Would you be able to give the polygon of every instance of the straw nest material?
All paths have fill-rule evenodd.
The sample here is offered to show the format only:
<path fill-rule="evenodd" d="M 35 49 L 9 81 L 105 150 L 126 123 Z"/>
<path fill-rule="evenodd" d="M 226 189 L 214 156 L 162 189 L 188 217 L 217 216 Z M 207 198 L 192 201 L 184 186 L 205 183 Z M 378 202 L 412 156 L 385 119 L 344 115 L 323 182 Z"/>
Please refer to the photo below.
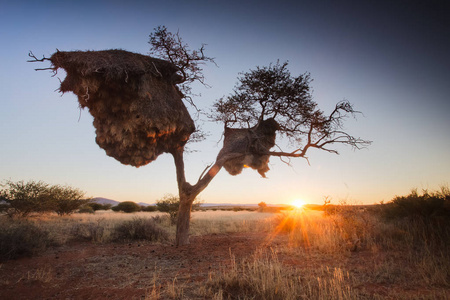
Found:
<path fill-rule="evenodd" d="M 182 82 L 182 77 L 177 74 L 178 68 L 169 62 L 134 53 L 121 50 L 107 50 L 103 51 L 89 51 L 57 52 L 52 55 L 50 59 L 55 69 L 62 68 L 66 71 L 67 75 L 60 87 L 62 93 L 70 91 L 77 95 L 79 103 L 82 108 L 87 107 L 94 118 L 93 123 L 96 129 L 96 142 L 109 156 L 113 157 L 122 163 L 138 167 L 149 163 L 165 152 L 170 152 L 186 143 L 190 135 L 195 129 L 194 123 L 182 101 L 182 95 L 175 84 Z"/>
<path fill-rule="evenodd" d="M 279 128 L 278 123 L 273 118 L 262 121 L 254 127 L 247 129 L 239 129 L 225 128 L 224 139 L 224 145 L 218 156 L 218 160 L 226 155 L 238 155 L 237 157 L 227 160 L 223 165 L 230 175 L 235 175 L 240 174 L 244 168 L 249 167 L 258 171 L 258 172 L 262 177 L 266 177 L 265 174 L 269 169 L 268 164 L 270 156 L 266 154 L 275 144 L 276 132 Z"/>

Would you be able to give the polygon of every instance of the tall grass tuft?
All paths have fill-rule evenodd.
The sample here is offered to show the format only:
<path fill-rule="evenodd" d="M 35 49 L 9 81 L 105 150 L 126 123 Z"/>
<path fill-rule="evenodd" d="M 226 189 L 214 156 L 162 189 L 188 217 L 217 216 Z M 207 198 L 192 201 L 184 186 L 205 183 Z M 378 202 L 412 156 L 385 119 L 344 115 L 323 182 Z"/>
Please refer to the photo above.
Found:
<path fill-rule="evenodd" d="M 351 279 L 348 273 L 345 273 L 339 268 L 332 269 L 322 268 L 317 272 L 310 270 L 296 270 L 280 263 L 275 252 L 265 253 L 259 251 L 252 259 L 244 260 L 237 263 L 233 255 L 230 264 L 221 273 L 211 274 L 208 284 L 207 296 L 217 300 L 228 299 L 294 300 L 295 299 L 359 299 L 359 295 L 356 291 L 352 290 L 349 283 Z"/>
<path fill-rule="evenodd" d="M 158 225 L 159 218 L 153 218 L 149 219 L 141 218 L 135 218 L 131 220 L 125 221 L 115 227 L 114 234 L 114 239 L 117 241 L 137 240 L 160 241 L 166 241 L 169 239 L 169 235 L 167 231 Z"/>

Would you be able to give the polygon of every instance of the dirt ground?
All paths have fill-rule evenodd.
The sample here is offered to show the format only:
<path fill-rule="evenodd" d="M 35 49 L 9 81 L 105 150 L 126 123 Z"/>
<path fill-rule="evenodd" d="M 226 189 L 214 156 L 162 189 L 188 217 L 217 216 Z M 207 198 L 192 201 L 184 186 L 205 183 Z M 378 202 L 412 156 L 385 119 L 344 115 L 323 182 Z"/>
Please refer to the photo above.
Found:
<path fill-rule="evenodd" d="M 268 241 L 266 233 L 245 232 L 247 233 L 215 234 L 191 237 L 191 244 L 178 248 L 169 243 L 161 244 L 153 244 L 146 242 L 96 244 L 89 242 L 68 244 L 61 247 L 47 250 L 39 256 L 8 261 L 0 265 L 0 299 L 84 299 L 152 299 L 152 292 L 160 296 L 158 299 L 168 299 L 182 289 L 182 299 L 210 299 L 201 293 L 207 283 L 210 274 L 225 268 L 231 264 L 231 253 L 238 261 L 243 258 L 252 256 L 258 249 L 284 249 L 289 237 L 280 234 Z M 361 276 L 376 268 L 377 263 L 381 258 L 367 252 L 354 252 L 343 260 L 311 253 L 308 259 L 290 251 L 278 253 L 279 261 L 284 264 L 296 268 L 318 269 L 322 266 L 341 267 Z M 367 296 L 376 294 L 378 299 L 397 299 L 389 295 L 394 291 L 400 289 L 403 296 L 413 295 L 430 294 L 426 287 L 374 283 L 367 281 L 357 287 Z"/>
<path fill-rule="evenodd" d="M 266 235 L 257 233 L 236 233 L 232 234 L 209 235 L 198 237 L 191 237 L 191 244 L 178 248 L 170 244 L 152 244 L 144 242 L 135 242 L 127 244 L 108 244 L 78 243 L 48 250 L 39 256 L 9 261 L 0 265 L 0 299 L 144 299 L 150 295 L 152 290 L 157 290 L 161 294 L 176 280 L 175 284 L 183 289 L 183 295 L 188 299 L 198 299 L 198 289 L 206 283 L 210 272 L 216 271 L 230 263 L 230 252 L 238 259 L 253 254 L 256 249 L 264 246 Z M 271 245 L 275 245 L 283 241 L 274 240 Z"/>

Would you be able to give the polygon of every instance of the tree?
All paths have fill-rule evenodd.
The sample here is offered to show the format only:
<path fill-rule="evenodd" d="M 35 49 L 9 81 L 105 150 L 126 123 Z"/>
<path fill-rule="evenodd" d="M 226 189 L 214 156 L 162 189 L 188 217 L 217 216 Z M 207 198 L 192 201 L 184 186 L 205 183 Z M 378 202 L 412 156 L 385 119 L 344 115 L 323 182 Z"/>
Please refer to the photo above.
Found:
<path fill-rule="evenodd" d="M 264 202 L 260 202 L 259 204 L 258 202 L 259 211 L 262 212 L 267 208 L 267 204 Z"/>
<path fill-rule="evenodd" d="M 0 199 L 6 202 L 4 209 L 10 217 L 16 216 L 21 217 L 28 217 L 31 213 L 51 211 L 53 207 L 50 200 L 49 185 L 41 181 L 30 181 L 26 182 L 22 181 L 15 182 L 8 180 L 0 186 L 3 188 L 0 191 Z"/>
<path fill-rule="evenodd" d="M 84 205 L 88 204 L 92 199 L 85 199 L 85 193 L 78 189 L 67 186 L 56 185 L 49 188 L 49 193 L 50 201 L 52 201 L 53 210 L 60 216 L 69 215 L 81 208 Z"/>
<path fill-rule="evenodd" d="M 176 244 L 180 245 L 189 244 L 189 228 L 190 214 L 195 197 L 205 189 L 224 165 L 231 175 L 239 174 L 243 167 L 249 166 L 257 170 L 263 177 L 268 168 L 267 164 L 270 156 L 294 158 L 299 157 L 306 158 L 307 151 L 311 148 L 315 148 L 338 154 L 336 150 L 328 147 L 334 144 L 346 144 L 358 149 L 371 143 L 352 136 L 344 131 L 343 122 L 348 116 L 357 113 L 348 101 L 340 101 L 329 116 L 317 109 L 317 105 L 312 99 L 309 74 L 292 77 L 287 67 L 289 63 L 277 64 L 255 69 L 243 74 L 235 88 L 235 93 L 226 98 L 219 99 L 214 105 L 215 110 L 210 117 L 215 121 L 222 121 L 225 126 L 224 146 L 220 152 L 215 163 L 205 169 L 196 183 L 192 185 L 186 181 L 183 155 L 184 146 L 172 151 L 176 168 L 180 202 L 178 214 Z M 190 65 L 195 71 L 188 84 L 198 79 L 203 84 L 203 76 L 197 76 L 202 71 L 198 67 L 199 62 L 211 61 L 211 58 L 204 56 L 204 45 L 197 51 L 191 52 L 178 35 L 168 34 L 166 27 L 157 27 L 151 37 L 152 55 L 168 60 L 178 66 L 183 73 Z M 296 149 L 289 151 L 269 151 L 274 145 L 277 131 L 294 143 Z M 231 126 L 238 126 L 234 130 Z"/>
<path fill-rule="evenodd" d="M 181 246 L 189 243 L 190 214 L 194 200 L 209 184 L 223 167 L 232 175 L 238 175 L 245 166 L 257 170 L 264 177 L 269 168 L 268 164 L 270 157 L 274 156 L 282 159 L 305 158 L 309 149 L 314 148 L 338 154 L 332 144 L 346 144 L 357 149 L 369 145 L 369 141 L 351 136 L 343 128 L 344 120 L 349 116 L 358 113 L 348 101 L 340 101 L 329 115 L 319 110 L 311 95 L 310 75 L 306 73 L 297 77 L 290 75 L 287 62 L 272 64 L 267 67 L 260 67 L 243 74 L 236 86 L 233 94 L 216 102 L 210 118 L 224 123 L 224 146 L 220 151 L 215 162 L 207 166 L 194 184 L 186 181 L 184 161 L 185 144 L 192 139 L 195 125 L 181 99 L 193 104 L 190 84 L 196 81 L 205 84 L 201 64 L 215 61 L 204 54 L 205 45 L 193 51 L 183 42 L 179 34 L 172 34 L 164 27 L 157 27 L 150 36 L 150 54 L 158 59 L 120 50 L 57 52 L 50 58 L 37 59 L 31 52 L 32 62 L 50 60 L 54 67 L 48 68 L 55 72 L 60 68 L 65 68 L 67 75 L 60 88 L 61 92 L 71 91 L 77 95 L 81 107 L 87 107 L 93 116 L 97 135 L 96 142 L 111 156 L 123 163 L 138 167 L 149 163 L 162 153 L 170 153 L 174 159 L 180 201 L 177 220 L 176 245 Z M 288 151 L 271 151 L 279 138 L 287 138 L 294 147 Z"/>
<path fill-rule="evenodd" d="M 59 215 L 65 215 L 70 214 L 77 210 L 91 200 L 84 198 L 85 193 L 78 189 L 68 186 L 54 185 L 52 186 L 41 181 L 30 181 L 26 182 L 22 181 L 15 182 L 9 181 L 2 185 L 3 188 L 0 192 L 0 199 L 6 202 L 4 209 L 10 216 L 26 217 L 33 213 L 38 213 L 54 211 Z"/>

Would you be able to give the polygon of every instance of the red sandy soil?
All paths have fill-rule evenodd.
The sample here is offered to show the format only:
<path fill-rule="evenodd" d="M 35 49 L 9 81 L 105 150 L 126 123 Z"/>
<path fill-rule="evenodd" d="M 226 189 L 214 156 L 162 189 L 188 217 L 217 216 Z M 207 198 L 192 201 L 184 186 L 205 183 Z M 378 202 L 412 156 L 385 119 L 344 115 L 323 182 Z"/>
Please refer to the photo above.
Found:
<path fill-rule="evenodd" d="M 0 299 L 136 299 L 143 299 L 151 293 L 155 275 L 160 295 L 176 277 L 176 285 L 183 287 L 183 295 L 188 299 L 197 299 L 196 291 L 202 285 L 206 283 L 210 272 L 216 271 L 230 263 L 230 252 L 238 259 L 253 254 L 257 248 L 263 247 L 266 235 L 257 233 L 238 233 L 233 234 L 210 235 L 198 237 L 191 237 L 190 245 L 177 248 L 170 244 L 152 244 L 144 242 L 135 242 L 127 244 L 111 244 L 77 243 L 49 250 L 36 257 L 18 259 L 9 261 L 0 265 Z M 272 244 L 278 243 L 274 240 Z"/>
<path fill-rule="evenodd" d="M 0 265 L 0 299 L 10 300 L 17 299 L 143 299 L 151 299 L 150 295 L 153 290 L 164 299 L 168 299 L 170 284 L 183 288 L 183 299 L 206 299 L 199 290 L 207 284 L 210 274 L 227 267 L 231 262 L 230 253 L 236 257 L 236 261 L 253 255 L 258 248 L 276 248 L 286 245 L 289 238 L 285 235 L 277 236 L 267 244 L 267 234 L 251 232 L 248 233 L 219 234 L 191 237 L 190 245 L 177 248 L 169 243 L 161 244 L 153 244 L 146 242 L 96 244 L 87 242 L 70 244 L 48 250 L 38 256 L 8 261 Z M 281 263 L 297 268 L 317 268 L 321 266 L 343 267 L 357 274 L 367 272 L 376 261 L 373 254 L 366 252 L 356 252 L 342 260 L 324 255 L 311 255 L 308 259 L 293 252 L 280 252 L 278 256 Z M 391 299 L 389 295 L 393 288 L 405 288 L 382 285 L 366 282 L 363 287 L 357 287 L 364 290 L 366 295 L 377 294 L 380 298 Z M 410 292 L 415 295 L 422 292 L 420 287 L 414 287 Z"/>

